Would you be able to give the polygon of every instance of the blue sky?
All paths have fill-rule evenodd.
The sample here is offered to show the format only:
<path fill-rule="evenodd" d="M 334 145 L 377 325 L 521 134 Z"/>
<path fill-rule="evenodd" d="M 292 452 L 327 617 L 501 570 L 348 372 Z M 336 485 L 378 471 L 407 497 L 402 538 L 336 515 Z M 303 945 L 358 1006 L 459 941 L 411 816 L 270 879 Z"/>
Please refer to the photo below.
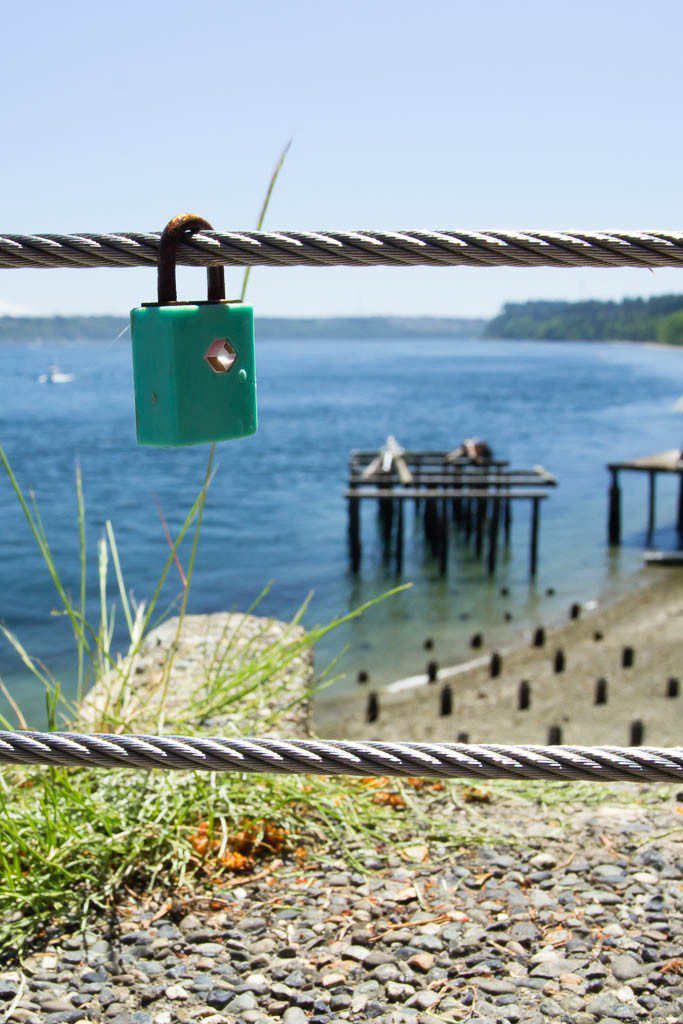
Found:
<path fill-rule="evenodd" d="M 295 140 L 268 217 L 270 228 L 650 229 L 683 227 L 681 40 L 683 6 L 677 0 L 414 2 L 404 0 L 245 2 L 146 0 L 14 4 L 4 7 L 1 85 L 0 231 L 159 230 L 171 215 L 189 208 L 227 229 L 252 227 L 274 159 L 288 137 Z M 430 314 L 470 315 L 494 313 L 504 301 L 532 298 L 623 297 L 683 290 L 683 275 L 675 270 L 299 269 L 256 269 L 249 297 L 261 314 L 306 315 Z M 0 309 L 40 313 L 121 312 L 154 294 L 153 270 L 0 271 Z M 200 271 L 183 271 L 180 282 L 189 298 L 203 288 Z"/>

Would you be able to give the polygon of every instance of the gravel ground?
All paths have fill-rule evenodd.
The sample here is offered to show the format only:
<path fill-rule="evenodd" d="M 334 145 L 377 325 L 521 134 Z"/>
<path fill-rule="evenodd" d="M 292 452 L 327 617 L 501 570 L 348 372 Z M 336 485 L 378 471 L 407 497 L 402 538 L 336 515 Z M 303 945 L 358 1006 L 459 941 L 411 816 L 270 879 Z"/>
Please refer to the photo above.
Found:
<path fill-rule="evenodd" d="M 105 921 L 93 922 L 85 934 L 56 934 L 20 966 L 0 972 L 0 1020 L 53 1024 L 102 1021 L 112 1024 L 171 1024 L 184 1021 L 304 1024 L 370 1020 L 388 1024 L 467 1020 L 471 1024 L 556 1024 L 614 1024 L 633 1021 L 683 1022 L 683 805 L 674 789 L 616 787 L 600 797 L 587 787 L 472 790 L 425 786 L 402 811 L 406 845 L 389 850 L 361 846 L 319 863 L 312 852 L 301 865 L 291 860 L 266 864 L 253 877 L 225 879 L 208 891 L 132 895 Z M 414 798 L 450 823 L 451 835 L 486 834 L 486 843 L 427 847 L 410 830 L 410 803 Z M 351 852 L 362 867 L 349 867 Z M 553 802 L 541 805 L 533 793 Z"/>

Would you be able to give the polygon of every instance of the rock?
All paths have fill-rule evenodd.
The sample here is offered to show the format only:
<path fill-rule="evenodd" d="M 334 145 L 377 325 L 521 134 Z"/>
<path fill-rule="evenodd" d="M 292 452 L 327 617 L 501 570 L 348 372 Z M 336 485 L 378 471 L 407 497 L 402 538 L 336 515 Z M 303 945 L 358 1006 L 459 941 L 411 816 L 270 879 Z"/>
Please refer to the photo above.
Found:
<path fill-rule="evenodd" d="M 347 873 L 339 872 L 333 872 L 328 875 L 326 880 L 328 885 L 332 887 L 344 887 L 349 885 L 350 881 L 349 875 Z"/>
<path fill-rule="evenodd" d="M 412 939 L 412 945 L 419 949 L 432 952 L 440 952 L 443 948 L 443 943 L 441 939 L 436 936 L 426 934 L 424 935 L 420 935 Z"/>
<path fill-rule="evenodd" d="M 294 970 L 288 974 L 284 979 L 284 984 L 294 989 L 301 989 L 305 987 L 306 983 L 306 976 L 299 970 Z"/>
<path fill-rule="evenodd" d="M 0 978 L 0 1000 L 7 1001 L 13 999 L 17 992 L 19 985 L 19 981 Z"/>
<path fill-rule="evenodd" d="M 364 966 L 369 969 L 384 964 L 394 963 L 392 957 L 387 953 L 378 949 L 373 949 L 368 954 L 364 962 Z"/>
<path fill-rule="evenodd" d="M 308 1019 L 305 1013 L 299 1007 L 290 1007 L 285 1012 L 283 1016 L 283 1024 L 308 1024 Z"/>
<path fill-rule="evenodd" d="M 214 957 L 219 956 L 225 952 L 225 948 L 222 944 L 214 942 L 203 942 L 198 944 L 193 944 L 193 951 L 199 955 L 207 957 Z"/>
<path fill-rule="evenodd" d="M 370 950 L 362 946 L 356 945 L 350 945 L 343 953 L 344 958 L 353 960 L 359 962 L 364 962 L 370 955 Z"/>
<path fill-rule="evenodd" d="M 551 854 L 547 852 L 540 852 L 529 859 L 529 864 L 536 868 L 543 869 L 551 869 L 555 867 L 557 862 L 555 857 Z"/>
<path fill-rule="evenodd" d="M 417 892 L 414 886 L 408 886 L 402 889 L 401 889 L 393 895 L 394 902 L 403 903 L 412 902 L 410 901 L 417 899 Z"/>
<path fill-rule="evenodd" d="M 183 1001 L 191 998 L 190 994 L 181 984 L 174 984 L 167 987 L 164 994 L 169 1000 L 176 1001 Z"/>
<path fill-rule="evenodd" d="M 220 1010 L 224 1009 L 233 997 L 233 992 L 222 988 L 213 988 L 208 994 L 205 999 L 206 1003 L 213 1008 Z"/>
<path fill-rule="evenodd" d="M 62 998 L 49 998 L 44 1001 L 41 1000 L 41 1008 L 43 1012 L 53 1014 L 73 1011 L 74 1007 L 70 999 Z"/>
<path fill-rule="evenodd" d="M 394 963 L 385 963 L 377 966 L 372 972 L 372 977 L 383 984 L 390 981 L 396 981 L 399 977 L 399 969 Z"/>
<path fill-rule="evenodd" d="M 424 1010 L 428 1010 L 432 1006 L 438 1001 L 439 996 L 436 992 L 429 990 L 422 990 L 412 997 L 411 998 L 410 1003 L 415 1004 Z"/>
<path fill-rule="evenodd" d="M 390 1001 L 394 1002 L 403 1001 L 409 996 L 414 994 L 415 990 L 413 986 L 392 981 L 388 981 L 385 987 L 386 994 Z"/>
<path fill-rule="evenodd" d="M 256 1009 L 258 1004 L 256 998 L 252 992 L 244 992 L 233 998 L 226 1008 L 228 1012 L 238 1014 L 246 1010 Z"/>
<path fill-rule="evenodd" d="M 407 960 L 410 967 L 419 972 L 425 974 L 434 966 L 434 955 L 424 952 L 412 956 Z"/>
<path fill-rule="evenodd" d="M 558 978 L 562 975 L 572 973 L 579 966 L 576 961 L 556 957 L 544 961 L 534 967 L 530 972 L 530 976 L 549 979 L 553 979 Z"/>
<path fill-rule="evenodd" d="M 263 995 L 269 991 L 270 984 L 266 976 L 261 973 L 251 973 L 241 984 L 241 989 Z"/>
<path fill-rule="evenodd" d="M 237 923 L 236 927 L 240 932 L 251 933 L 264 930 L 266 929 L 267 925 L 266 921 L 260 917 L 255 916 L 253 917 L 246 917 Z"/>
<path fill-rule="evenodd" d="M 327 989 L 343 984 L 346 980 L 345 974 L 332 972 L 323 975 L 321 979 L 321 984 Z"/>
<path fill-rule="evenodd" d="M 472 984 L 476 985 L 480 989 L 488 994 L 495 995 L 500 995 L 513 994 L 517 992 L 516 985 L 501 979 L 482 977 L 475 977 L 470 979 Z"/>
<path fill-rule="evenodd" d="M 635 957 L 627 953 L 616 956 L 611 963 L 611 969 L 614 976 L 621 981 L 628 981 L 641 975 L 647 969 Z"/>
<path fill-rule="evenodd" d="M 612 1017 L 618 1020 L 625 1021 L 629 1021 L 637 1018 L 637 1010 L 632 1006 L 621 1001 L 610 993 L 606 992 L 599 995 L 587 1003 L 586 1009 L 591 1013 L 599 1017 Z"/>

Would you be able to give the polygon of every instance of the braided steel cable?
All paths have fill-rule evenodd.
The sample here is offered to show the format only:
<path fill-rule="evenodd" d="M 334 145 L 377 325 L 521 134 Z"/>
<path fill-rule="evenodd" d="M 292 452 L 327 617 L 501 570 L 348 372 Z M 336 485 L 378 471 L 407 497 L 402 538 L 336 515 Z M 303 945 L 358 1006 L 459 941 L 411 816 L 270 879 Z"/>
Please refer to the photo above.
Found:
<path fill-rule="evenodd" d="M 197 737 L 0 731 L 0 764 L 36 764 L 68 766 L 158 768 L 163 769 L 369 776 L 418 776 L 446 778 L 621 781 L 682 783 L 683 779 L 683 748 L 609 747 L 473 745 L 468 744 L 318 740 Z"/>
<path fill-rule="evenodd" d="M 628 267 L 654 268 L 683 266 L 683 233 L 654 231 L 617 232 L 539 231 L 514 232 L 488 231 L 413 230 L 409 231 L 329 231 L 311 232 L 289 231 L 204 231 L 178 245 L 178 263 L 187 265 L 282 266 L 401 266 Z M 93 233 L 76 234 L 0 235 L 0 268 L 145 266 L 157 264 L 160 232 Z"/>

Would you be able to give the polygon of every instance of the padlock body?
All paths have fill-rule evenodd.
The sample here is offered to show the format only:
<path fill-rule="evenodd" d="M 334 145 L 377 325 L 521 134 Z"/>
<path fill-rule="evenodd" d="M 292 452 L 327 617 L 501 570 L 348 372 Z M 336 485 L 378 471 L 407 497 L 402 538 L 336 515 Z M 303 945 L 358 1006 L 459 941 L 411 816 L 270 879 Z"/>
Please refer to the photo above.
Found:
<path fill-rule="evenodd" d="M 210 302 L 142 306 L 131 311 L 131 326 L 137 433 L 138 444 L 159 447 L 173 447 L 233 439 L 253 434 L 257 428 L 256 384 L 254 357 L 253 308 L 245 305 Z M 234 363 L 224 372 L 225 360 L 206 358 L 223 340 L 234 354 Z"/>

